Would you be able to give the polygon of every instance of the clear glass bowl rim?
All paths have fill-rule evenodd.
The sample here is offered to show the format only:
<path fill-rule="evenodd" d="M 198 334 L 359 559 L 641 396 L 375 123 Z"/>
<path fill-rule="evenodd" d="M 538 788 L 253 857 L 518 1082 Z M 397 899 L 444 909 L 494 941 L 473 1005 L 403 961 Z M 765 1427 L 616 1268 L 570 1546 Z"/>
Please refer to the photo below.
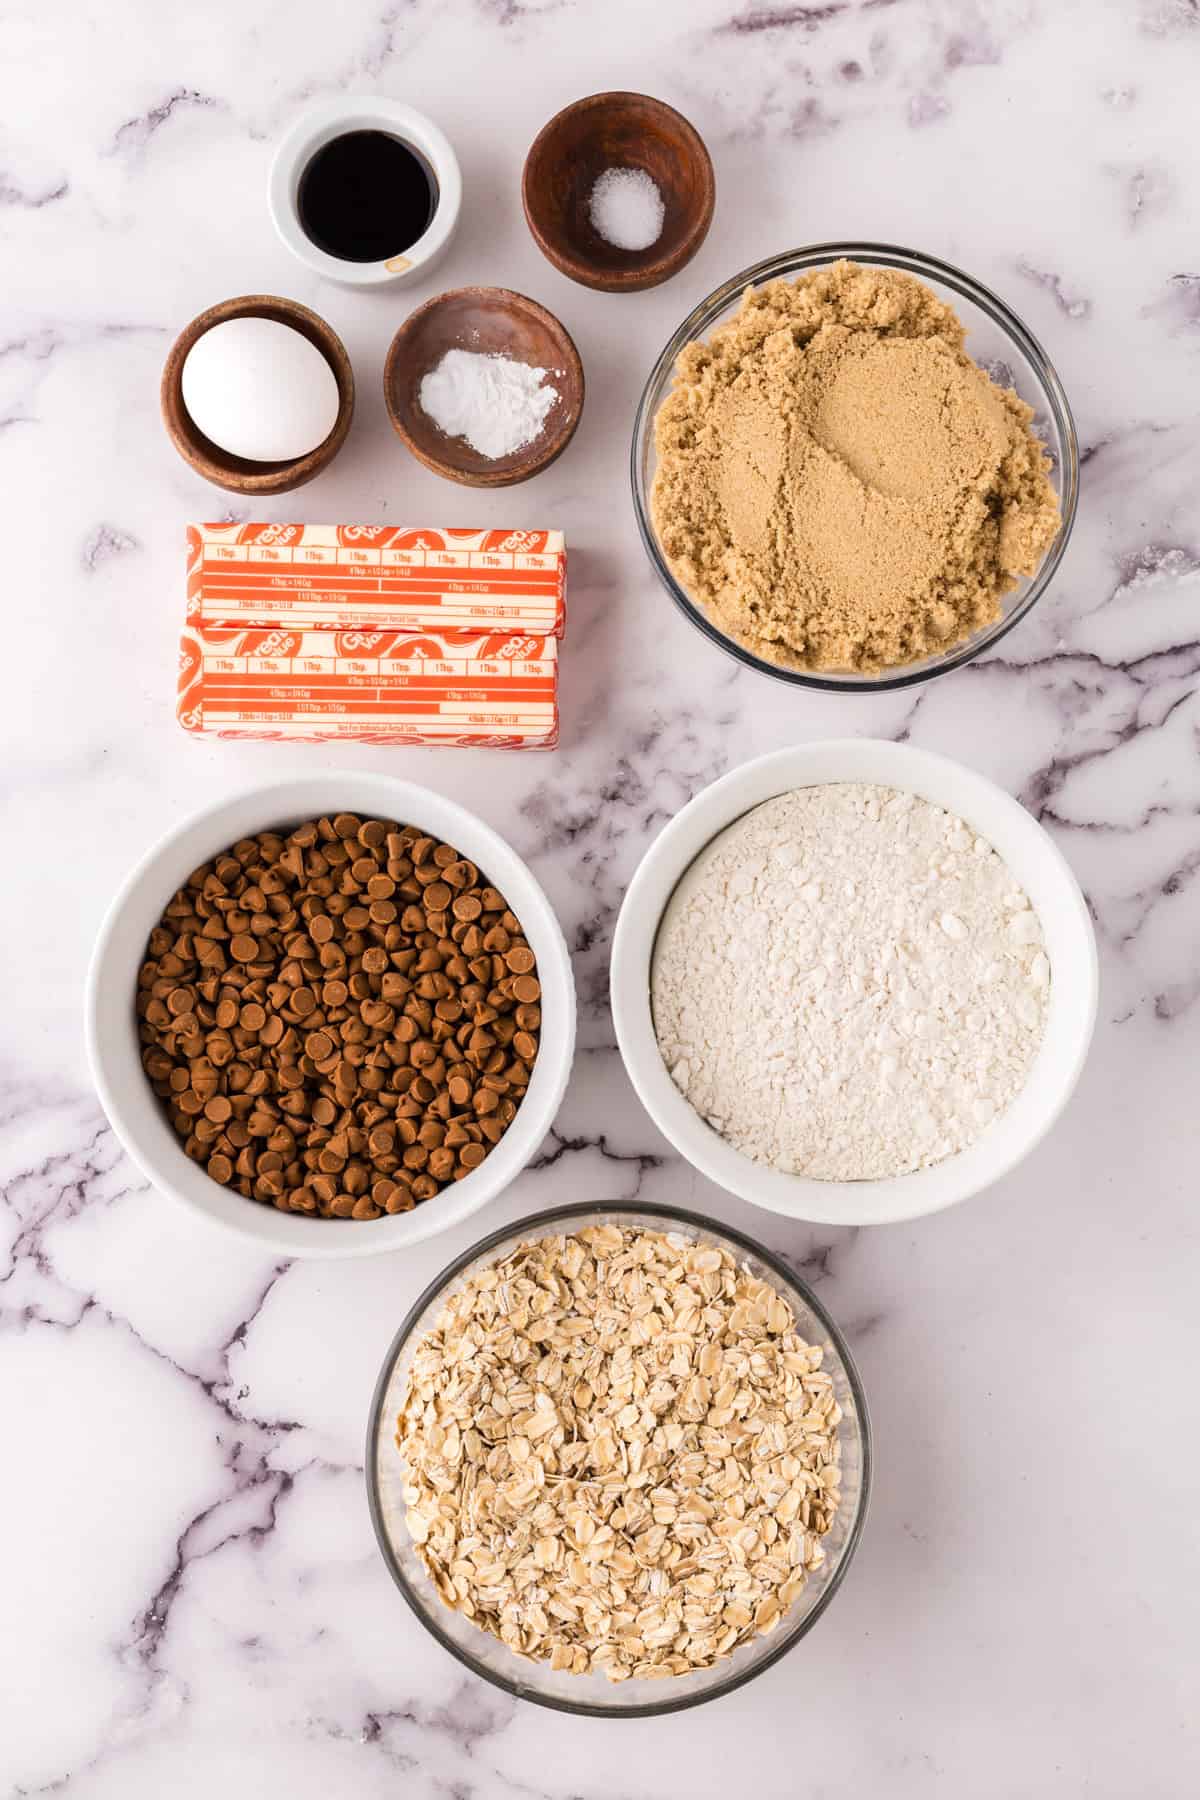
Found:
<path fill-rule="evenodd" d="M 365 1472 L 370 1517 L 380 1553 L 401 1595 L 419 1621 L 456 1660 L 476 1675 L 515 1698 L 565 1713 L 606 1718 L 646 1718 L 681 1711 L 719 1699 L 760 1675 L 806 1637 L 831 1603 L 856 1553 L 869 1507 L 873 1475 L 873 1440 L 867 1402 L 857 1367 L 844 1335 L 809 1286 L 772 1251 L 731 1226 L 670 1205 L 640 1205 L 635 1201 L 598 1201 L 554 1207 L 500 1227 L 469 1247 L 429 1283 L 410 1309 L 386 1352 L 372 1399 L 367 1428 Z M 797 1630 L 767 1650 L 754 1664 L 736 1672 L 732 1660 L 730 1677 L 702 1693 L 610 1708 L 534 1692 L 475 1659 L 438 1626 L 436 1615 L 415 1596 L 393 1550 L 384 1524 L 376 1474 L 376 1455 L 385 1398 L 394 1366 L 426 1308 L 469 1266 L 506 1241 L 553 1224 L 570 1228 L 571 1222 L 595 1214 L 661 1220 L 668 1231 L 679 1224 L 724 1239 L 761 1262 L 787 1286 L 797 1291 L 827 1334 L 840 1359 L 853 1397 L 859 1424 L 861 1475 L 857 1510 L 847 1534 L 841 1558 L 826 1587 Z M 638 1685 L 659 1687 L 670 1684 L 644 1683 Z"/>
<path fill-rule="evenodd" d="M 928 254 L 892 244 L 862 241 L 824 243 L 775 254 L 739 272 L 701 300 L 676 330 L 651 369 L 635 414 L 630 460 L 633 503 L 639 532 L 651 565 L 679 609 L 707 639 L 740 664 L 793 686 L 834 693 L 880 693 L 919 685 L 967 664 L 999 642 L 1028 614 L 1051 581 L 1063 557 L 1074 525 L 1079 493 L 1079 448 L 1073 416 L 1059 377 L 1039 341 L 998 295 L 963 271 Z M 733 300 L 747 287 L 845 258 L 926 277 L 956 292 L 984 312 L 1020 350 L 1042 386 L 1065 455 L 1062 470 L 1062 525 L 1026 592 L 1012 610 L 981 635 L 968 640 L 931 666 L 870 677 L 833 677 L 768 663 L 723 634 L 676 580 L 660 550 L 650 516 L 641 471 L 656 412 L 667 391 L 667 379 L 683 347 L 706 334 Z"/>

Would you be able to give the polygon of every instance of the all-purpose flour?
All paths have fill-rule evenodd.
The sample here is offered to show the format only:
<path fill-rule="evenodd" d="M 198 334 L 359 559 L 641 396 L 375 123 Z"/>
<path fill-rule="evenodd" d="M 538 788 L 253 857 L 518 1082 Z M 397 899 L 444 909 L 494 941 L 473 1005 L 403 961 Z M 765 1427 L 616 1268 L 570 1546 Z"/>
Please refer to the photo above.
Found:
<path fill-rule="evenodd" d="M 801 789 L 766 802 L 727 829 L 700 854 L 673 894 L 659 931 L 652 968 L 652 1004 L 658 1042 L 677 1087 L 722 1136 L 756 1161 L 815 1178 L 842 1180 L 886 1177 L 928 1166 L 968 1146 L 1013 1101 L 1026 1079 L 1044 1031 L 1050 974 L 1039 921 L 998 855 L 959 818 L 905 791 L 857 784 L 832 784 Z"/>

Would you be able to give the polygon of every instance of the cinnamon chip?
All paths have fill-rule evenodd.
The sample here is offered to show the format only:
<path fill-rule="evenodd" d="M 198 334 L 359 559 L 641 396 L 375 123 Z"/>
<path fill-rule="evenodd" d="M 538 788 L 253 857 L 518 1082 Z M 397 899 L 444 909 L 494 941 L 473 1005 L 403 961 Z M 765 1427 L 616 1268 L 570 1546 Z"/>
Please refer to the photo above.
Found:
<path fill-rule="evenodd" d="M 504 898 L 459 851 L 412 828 L 346 813 L 240 841 L 195 871 L 168 903 L 150 938 L 138 981 L 137 1004 L 143 1066 L 189 1156 L 246 1198 L 299 1214 L 363 1221 L 410 1210 L 478 1167 L 513 1119 L 530 1081 L 540 1019 L 535 955 Z"/>

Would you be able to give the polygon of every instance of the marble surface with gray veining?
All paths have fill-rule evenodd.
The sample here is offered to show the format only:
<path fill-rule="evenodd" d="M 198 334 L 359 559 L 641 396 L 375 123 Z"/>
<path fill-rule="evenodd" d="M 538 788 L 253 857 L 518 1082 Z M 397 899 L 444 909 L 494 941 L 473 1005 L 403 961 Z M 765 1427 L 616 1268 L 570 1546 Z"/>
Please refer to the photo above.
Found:
<path fill-rule="evenodd" d="M 0 476 L 5 554 L 3 960 L 0 1024 L 0 1792 L 100 1800 L 199 1795 L 499 1800 L 1077 1796 L 1182 1800 L 1200 1785 L 1197 1727 L 1197 1056 L 1200 1014 L 1200 237 L 1200 9 L 1194 0 L 778 0 L 340 0 L 219 0 L 189 8 L 128 0 L 12 0 L 0 66 Z M 482 1229 L 554 1201 L 639 1195 L 730 1218 L 787 1255 L 848 1330 L 874 1409 L 879 1475 L 864 1544 L 841 1594 L 814 1634 L 759 1680 L 720 1703 L 659 1722 L 578 1721 L 517 1703 L 471 1678 L 411 1621 L 372 1546 L 361 1472 L 365 1412 L 383 1350 L 418 1289 Z M 90 943 L 109 894 L 148 844 L 189 809 L 272 777 L 336 765 L 398 771 L 475 805 L 532 863 L 561 914 L 583 1002 L 579 1056 L 561 1114 L 538 1159 L 488 1215 L 407 1255 L 348 1265 L 276 1264 L 171 1208 L 124 1159 L 92 1093 L 81 1047 L 80 993 Z M 1100 941 L 1104 990 L 1094 1053 L 1067 1115 L 1027 1163 L 986 1196 L 944 1216 L 889 1230 L 814 1230 L 745 1208 L 694 1176 L 650 1126 L 621 1071 L 606 1003 L 607 948 L 624 884 L 664 819 L 739 759 L 797 740 L 839 733 L 898 737 L 959 757 L 1017 794 L 1052 831 L 1086 889 Z M 728 662 L 676 615 L 646 569 L 627 496 L 628 431 L 644 373 L 685 310 L 738 267 L 795 244 L 858 237 L 911 244 L 962 266 L 1002 293 L 1047 346 L 1073 403 L 1083 450 L 1083 499 L 1067 560 L 1036 613 L 985 660 L 911 696 L 798 696 Z M 313 487 L 255 509 L 269 518 L 564 527 L 573 558 L 561 749 L 547 756 L 186 742 L 171 716 L 185 521 L 225 507 L 172 453 L 157 419 L 157 374 L 173 334 L 204 305 L 250 290 L 295 295 L 330 318 L 354 357 L 361 399 L 348 447 Z M 588 368 L 588 406 L 571 452 L 527 488 L 472 496 L 421 471 L 389 433 L 379 378 L 391 332 L 435 288 L 480 280 L 522 288 L 562 315 Z M 678 104 L 711 144 L 719 184 L 716 225 L 695 263 L 657 292 L 611 299 L 571 285 L 538 256 L 520 216 L 520 161 L 539 125 L 569 98 L 604 87 L 638 87 Z M 272 141 L 307 102 L 341 92 L 395 95 L 432 112 L 459 147 L 467 189 L 451 257 L 423 288 L 358 295 L 311 278 L 274 240 L 263 195 Z"/>

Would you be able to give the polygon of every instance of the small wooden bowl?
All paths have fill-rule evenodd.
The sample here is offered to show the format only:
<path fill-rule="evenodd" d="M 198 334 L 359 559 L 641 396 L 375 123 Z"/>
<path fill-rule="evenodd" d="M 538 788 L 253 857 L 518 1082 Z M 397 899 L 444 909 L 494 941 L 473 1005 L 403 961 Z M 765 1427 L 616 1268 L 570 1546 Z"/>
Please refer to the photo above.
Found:
<path fill-rule="evenodd" d="M 539 133 L 526 158 L 522 182 L 523 207 L 531 233 L 545 256 L 564 274 L 583 285 L 608 292 L 632 292 L 661 284 L 682 269 L 698 250 L 710 228 L 715 202 L 714 172 L 706 146 L 694 127 L 672 107 L 652 97 L 630 92 L 604 92 L 581 99 L 558 113 Z M 608 243 L 591 224 L 589 201 L 596 180 L 607 168 L 645 169 L 658 186 L 665 208 L 662 232 L 654 244 L 641 251 L 622 250 Z"/>
<path fill-rule="evenodd" d="M 310 481 L 328 465 L 346 440 L 354 410 L 354 379 L 349 357 L 339 337 L 321 317 L 297 302 L 270 294 L 238 297 L 213 306 L 195 318 L 178 337 L 168 356 L 161 381 L 161 407 L 166 428 L 178 452 L 200 476 L 221 488 L 249 496 L 276 494 L 293 490 Z M 305 456 L 289 461 L 264 462 L 237 457 L 219 447 L 198 430 L 184 406 L 181 381 L 184 360 L 197 340 L 215 325 L 240 317 L 263 317 L 295 328 L 321 352 L 335 374 L 340 401 L 335 424 L 324 441 Z"/>
<path fill-rule="evenodd" d="M 503 288 L 465 287 L 436 296 L 414 311 L 395 334 L 384 368 L 385 399 L 393 428 L 415 457 L 433 473 L 472 487 L 501 487 L 520 483 L 548 467 L 561 455 L 577 429 L 584 402 L 584 372 L 576 347 L 563 326 L 548 310 L 521 294 Z M 484 354 L 499 354 L 546 371 L 558 395 L 536 440 L 504 457 L 490 460 L 470 447 L 463 438 L 447 436 L 422 409 L 418 395 L 422 378 L 453 348 Z"/>

